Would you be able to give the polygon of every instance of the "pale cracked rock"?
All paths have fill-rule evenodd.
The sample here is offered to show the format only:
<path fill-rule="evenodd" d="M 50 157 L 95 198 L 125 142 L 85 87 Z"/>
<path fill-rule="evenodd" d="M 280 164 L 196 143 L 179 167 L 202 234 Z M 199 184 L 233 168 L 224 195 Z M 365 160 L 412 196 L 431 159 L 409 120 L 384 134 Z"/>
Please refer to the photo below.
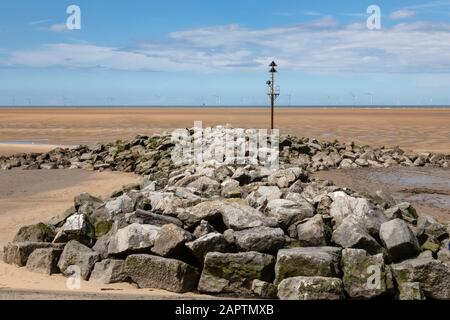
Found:
<path fill-rule="evenodd" d="M 385 223 L 381 226 L 380 233 L 380 238 L 384 245 L 388 250 L 391 257 L 393 261 L 399 261 L 407 259 L 416 256 L 420 251 L 419 243 L 417 239 L 411 230 L 403 220 L 395 219 Z"/>
<path fill-rule="evenodd" d="M 356 221 L 354 220 L 352 216 L 347 216 L 343 221 L 333 232 L 332 237 L 332 241 L 338 245 L 344 248 L 350 248 L 363 249 L 372 254 L 377 254 L 381 252 L 382 248 L 375 238 L 370 235 L 367 230 Z"/>
<path fill-rule="evenodd" d="M 330 214 L 333 218 L 334 224 L 338 226 L 348 217 L 352 217 L 353 220 L 357 222 L 362 226 L 373 236 L 378 235 L 381 225 L 388 220 L 384 214 L 384 212 L 372 204 L 368 199 L 362 198 L 356 198 L 348 195 L 341 191 L 329 193 L 329 196 L 333 201 L 330 206 Z"/>
<path fill-rule="evenodd" d="M 153 288 L 162 289 L 173 292 L 180 293 L 191 291 L 194 291 L 197 286 L 198 280 L 200 275 L 197 269 L 181 261 L 145 254 L 129 255 L 125 261 L 125 271 L 136 284 L 141 288 Z"/>
<path fill-rule="evenodd" d="M 63 243 L 67 242 L 71 240 L 75 240 L 86 245 L 90 247 L 92 246 L 94 242 L 93 238 L 95 237 L 94 232 L 94 228 L 91 224 L 88 218 L 85 214 L 76 214 L 67 218 L 66 221 L 56 235 L 53 241 L 55 243 Z"/>
<path fill-rule="evenodd" d="M 116 215 L 122 213 L 129 213 L 133 212 L 134 208 L 134 204 L 132 199 L 127 195 L 123 195 L 113 200 L 108 201 L 105 206 L 110 218 L 112 218 Z"/>
<path fill-rule="evenodd" d="M 257 252 L 233 253 L 223 253 L 211 252 L 206 255 L 205 259 L 204 266 L 198 286 L 199 292 L 214 293 L 233 293 L 245 295 L 252 295 L 252 282 L 256 279 L 272 283 L 274 275 L 273 269 L 275 261 L 274 257 L 270 255 Z"/>
<path fill-rule="evenodd" d="M 268 177 L 268 182 L 273 185 L 277 185 L 280 188 L 287 188 L 292 185 L 295 181 L 299 180 L 306 180 L 308 177 L 306 172 L 302 169 L 297 167 L 292 167 L 294 168 L 283 169 L 285 170 L 279 170 L 274 173 Z"/>
<path fill-rule="evenodd" d="M 271 200 L 280 199 L 282 195 L 282 193 L 280 189 L 276 186 L 260 186 L 257 190 L 253 192 L 247 197 L 247 201 L 248 201 L 250 205 L 256 208 L 261 207 L 267 204 L 267 202 Z"/>
<path fill-rule="evenodd" d="M 295 235 L 299 242 L 301 246 L 306 247 L 311 247 L 326 246 L 329 244 L 329 240 L 331 236 L 331 231 L 324 221 L 321 215 L 317 215 L 312 218 L 306 220 L 296 225 L 296 230 Z"/>
<path fill-rule="evenodd" d="M 149 250 L 154 244 L 159 235 L 161 228 L 153 225 L 147 225 L 133 224 L 121 229 L 120 229 L 111 237 L 108 248 L 108 254 L 113 255 L 127 254 L 132 253 L 141 252 L 145 250 Z"/>
<path fill-rule="evenodd" d="M 283 280 L 278 286 L 278 296 L 280 300 L 339 300 L 345 298 L 342 282 L 340 279 L 336 278 L 316 276 L 312 277 L 293 277 Z"/>

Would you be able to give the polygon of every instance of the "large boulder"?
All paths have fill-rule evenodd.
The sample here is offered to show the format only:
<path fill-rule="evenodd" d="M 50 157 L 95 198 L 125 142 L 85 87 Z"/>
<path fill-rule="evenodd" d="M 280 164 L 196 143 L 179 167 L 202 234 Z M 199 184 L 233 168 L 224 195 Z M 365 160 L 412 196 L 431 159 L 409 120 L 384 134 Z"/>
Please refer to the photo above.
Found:
<path fill-rule="evenodd" d="M 275 261 L 274 257 L 270 255 L 257 252 L 233 253 L 226 253 L 210 252 L 205 256 L 204 266 L 198 286 L 199 292 L 214 293 L 233 293 L 245 295 L 252 295 L 252 282 L 256 279 L 268 282 L 272 282 L 274 276 L 273 269 Z"/>
<path fill-rule="evenodd" d="M 220 189 L 220 183 L 206 176 L 200 176 L 195 180 L 188 184 L 187 185 L 186 187 L 194 190 L 200 194 L 204 194 L 205 195 L 210 196 L 214 194 L 217 194 Z"/>
<path fill-rule="evenodd" d="M 92 272 L 89 280 L 92 281 L 101 283 L 106 284 L 124 282 L 128 281 L 128 276 L 125 270 L 125 260 L 119 260 L 107 259 L 96 263 Z"/>
<path fill-rule="evenodd" d="M 334 247 L 308 247 L 306 248 L 301 248 L 283 249 L 278 251 L 275 269 L 275 283 L 278 284 L 284 279 L 292 277 L 301 276 L 309 277 L 314 276 L 335 277 L 341 274 L 339 266 L 341 253 L 341 249 Z"/>
<path fill-rule="evenodd" d="M 267 218 L 264 214 L 257 210 L 249 206 L 236 203 L 224 203 L 220 210 L 222 216 L 223 222 L 228 229 L 238 230 L 242 230 L 256 227 L 265 226 L 271 227 L 276 225 L 276 220 Z"/>
<path fill-rule="evenodd" d="M 367 252 L 361 249 L 344 249 L 342 252 L 342 257 L 341 262 L 343 274 L 343 278 L 342 278 L 345 290 L 351 298 L 362 299 L 370 299 L 386 293 L 389 290 L 393 288 L 392 276 L 390 272 L 386 267 L 384 263 L 383 255 L 379 254 L 372 256 L 368 255 Z"/>
<path fill-rule="evenodd" d="M 312 217 L 314 214 L 315 209 L 313 205 L 299 193 L 291 192 L 286 195 L 285 199 L 290 201 L 295 202 L 300 209 L 299 211 L 302 213 L 302 216 L 307 217 Z"/>
<path fill-rule="evenodd" d="M 61 228 L 56 235 L 53 241 L 55 243 L 65 243 L 71 240 L 75 240 L 88 246 L 92 247 L 94 243 L 95 231 L 88 218 L 85 214 L 76 214 L 69 217 Z"/>
<path fill-rule="evenodd" d="M 333 201 L 330 207 L 330 214 L 333 218 L 334 226 L 339 226 L 348 217 L 352 217 L 353 220 L 357 222 L 362 226 L 373 236 L 378 236 L 379 230 L 382 224 L 388 220 L 382 210 L 372 204 L 368 199 L 352 197 L 341 191 L 338 191 L 333 193 L 329 194 Z"/>
<path fill-rule="evenodd" d="M 218 218 L 221 218 L 221 208 L 227 204 L 220 201 L 206 201 L 198 204 L 181 213 L 178 217 L 182 222 L 188 226 L 186 227 L 192 228 L 196 226 L 203 220 L 211 223 L 217 221 Z"/>
<path fill-rule="evenodd" d="M 233 179 L 227 179 L 221 183 L 221 188 L 222 188 L 221 192 L 221 196 L 225 198 L 241 198 L 242 194 L 242 190 L 238 181 Z"/>
<path fill-rule="evenodd" d="M 194 239 L 193 235 L 189 232 L 173 224 L 166 224 L 161 227 L 158 233 L 158 235 L 151 250 L 154 253 L 161 256 L 166 257 L 172 256 L 174 254 L 179 250 L 183 248 L 185 243 Z"/>
<path fill-rule="evenodd" d="M 267 204 L 267 202 L 271 200 L 280 199 L 282 195 L 282 193 L 280 189 L 276 186 L 260 186 L 257 190 L 249 194 L 247 198 L 246 198 L 250 205 L 256 208 L 262 207 Z"/>
<path fill-rule="evenodd" d="M 81 211 L 80 210 L 81 207 L 82 209 L 81 210 L 86 210 L 88 207 L 94 210 L 98 208 L 103 205 L 103 201 L 102 200 L 87 193 L 81 193 L 74 198 L 74 206 L 77 211 Z"/>
<path fill-rule="evenodd" d="M 385 214 L 387 218 L 392 219 L 400 218 L 403 220 L 407 221 L 408 223 L 415 224 L 417 223 L 418 215 L 416 211 L 412 206 L 411 204 L 407 202 L 403 202 L 403 203 L 398 204 L 390 208 L 385 211 Z"/>
<path fill-rule="evenodd" d="M 29 257 L 26 264 L 26 268 L 33 272 L 45 274 L 49 275 L 59 273 L 59 270 L 57 266 L 60 256 L 63 250 L 55 248 L 40 248 L 42 249 L 37 249 L 32 252 Z"/>
<path fill-rule="evenodd" d="M 16 242 L 14 243 L 8 243 L 3 249 L 3 261 L 8 264 L 14 264 L 20 267 L 24 267 L 26 264 L 30 255 L 37 249 L 44 248 L 62 248 L 63 246 L 55 244 L 50 243 L 34 242 Z"/>
<path fill-rule="evenodd" d="M 267 216 L 275 220 L 276 221 L 276 225 L 281 227 L 286 230 L 294 223 L 313 216 L 313 212 L 309 210 L 303 210 L 302 206 L 293 201 L 285 199 L 276 199 L 268 202 L 266 207 L 267 211 Z"/>
<path fill-rule="evenodd" d="M 133 253 L 138 253 L 148 251 L 152 248 L 160 233 L 161 227 L 150 225 L 132 224 L 124 228 L 118 230 L 111 238 L 109 242 L 108 249 L 109 255 L 121 255 Z"/>
<path fill-rule="evenodd" d="M 200 262 L 203 262 L 204 258 L 208 252 L 219 252 L 223 253 L 232 252 L 233 250 L 232 246 L 225 239 L 224 235 L 217 232 L 213 232 L 204 235 L 193 241 L 189 242 L 185 244 L 188 249 L 195 255 Z"/>
<path fill-rule="evenodd" d="M 72 275 L 73 269 L 74 266 L 79 268 L 80 274 L 83 280 L 88 280 L 89 277 L 94 266 L 100 259 L 99 254 L 95 252 L 88 247 L 74 240 L 70 240 L 65 246 L 58 263 L 58 267 L 63 274 L 67 276 Z"/>
<path fill-rule="evenodd" d="M 384 245 L 388 250 L 393 261 L 397 262 L 417 255 L 420 251 L 420 247 L 417 239 L 412 231 L 404 221 L 400 219 L 395 219 L 382 224 L 380 231 L 380 238 Z"/>
<path fill-rule="evenodd" d="M 141 288 L 157 288 L 179 293 L 194 291 L 197 285 L 200 274 L 199 274 L 198 270 L 187 264 L 177 260 L 144 254 L 129 255 L 125 261 L 125 271 L 136 284 Z"/>
<path fill-rule="evenodd" d="M 278 297 L 282 300 L 339 300 L 345 298 L 342 282 L 339 278 L 321 277 L 322 276 L 306 277 L 299 276 L 285 279 L 278 285 Z"/>
<path fill-rule="evenodd" d="M 439 260 L 435 260 L 432 256 L 430 252 L 424 252 L 416 258 L 406 260 L 400 263 L 391 265 L 392 271 L 397 283 L 401 284 L 407 282 L 418 282 L 425 295 L 430 298 L 437 299 L 450 299 L 450 265 L 446 264 Z"/>
<path fill-rule="evenodd" d="M 449 236 L 445 225 L 439 223 L 435 218 L 428 216 L 420 216 L 417 221 L 417 237 L 425 240 L 430 238 L 439 241 L 443 240 Z"/>
<path fill-rule="evenodd" d="M 254 251 L 270 253 L 274 253 L 284 246 L 285 242 L 285 235 L 283 230 L 279 228 L 259 227 L 238 231 L 233 233 L 235 240 L 234 242 L 240 251 Z"/>
<path fill-rule="evenodd" d="M 365 228 L 358 222 L 353 219 L 350 215 L 349 217 L 345 218 L 341 224 L 333 231 L 332 237 L 332 241 L 336 244 L 344 248 L 350 248 L 363 249 L 372 254 L 376 254 L 381 252 L 382 248 L 375 238 L 371 236 Z"/>
<path fill-rule="evenodd" d="M 125 194 L 115 199 L 109 201 L 105 204 L 105 208 L 108 214 L 110 219 L 119 214 L 124 213 L 122 214 L 130 213 L 134 211 L 134 204 L 133 200 L 129 196 Z"/>
<path fill-rule="evenodd" d="M 280 188 L 287 188 L 291 186 L 295 181 L 299 180 L 306 181 L 308 178 L 308 174 L 303 169 L 296 167 L 292 167 L 294 168 L 290 168 L 276 171 L 268 177 L 268 182 L 272 185 L 276 185 Z"/>
<path fill-rule="evenodd" d="M 177 218 L 165 215 L 157 214 L 143 210 L 139 209 L 132 213 L 126 214 L 126 219 L 127 223 L 131 224 L 135 223 L 142 224 L 147 224 L 157 226 L 162 226 L 168 224 L 173 224 L 182 227 L 183 223 Z"/>
<path fill-rule="evenodd" d="M 18 232 L 14 238 L 13 242 L 52 242 L 53 238 L 55 237 L 56 233 L 54 226 L 42 223 L 21 227 Z"/>
<path fill-rule="evenodd" d="M 328 246 L 331 235 L 331 231 L 327 224 L 324 221 L 322 215 L 317 215 L 312 218 L 306 220 L 296 225 L 294 237 L 298 239 L 301 246 L 306 247 L 311 247 Z"/>

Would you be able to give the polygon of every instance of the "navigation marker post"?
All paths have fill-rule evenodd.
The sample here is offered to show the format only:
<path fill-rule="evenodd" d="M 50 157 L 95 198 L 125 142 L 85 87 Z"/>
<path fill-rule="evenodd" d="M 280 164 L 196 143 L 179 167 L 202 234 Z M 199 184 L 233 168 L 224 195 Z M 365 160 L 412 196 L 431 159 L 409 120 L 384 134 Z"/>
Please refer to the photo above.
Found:
<path fill-rule="evenodd" d="M 275 74 L 277 71 L 275 67 L 277 67 L 277 64 L 273 60 L 269 66 L 272 68 L 270 69 L 269 73 L 271 73 L 271 80 L 269 80 L 265 83 L 269 86 L 269 92 L 268 94 L 270 98 L 271 108 L 271 130 L 275 129 L 274 128 L 274 110 L 275 100 L 280 96 L 280 92 L 279 87 L 275 87 Z"/>

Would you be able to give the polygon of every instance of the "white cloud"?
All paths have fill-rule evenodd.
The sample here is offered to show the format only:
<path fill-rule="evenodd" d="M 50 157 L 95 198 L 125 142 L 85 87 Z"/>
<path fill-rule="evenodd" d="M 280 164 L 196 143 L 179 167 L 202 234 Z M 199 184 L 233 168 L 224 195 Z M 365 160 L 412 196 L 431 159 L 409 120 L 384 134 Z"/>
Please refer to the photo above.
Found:
<path fill-rule="evenodd" d="M 389 17 L 391 18 L 389 19 L 404 19 L 412 17 L 416 15 L 416 12 L 412 10 L 399 10 L 391 13 Z"/>
<path fill-rule="evenodd" d="M 268 61 L 275 56 L 281 68 L 311 72 L 331 72 L 416 73 L 437 73 L 450 72 L 450 24 L 404 23 L 377 31 L 370 31 L 362 24 L 339 25 L 332 17 L 325 17 L 317 21 L 284 27 L 257 29 L 246 28 L 237 24 L 193 29 L 170 33 L 168 41 L 164 43 L 143 43 L 133 49 L 126 49 L 82 43 L 78 44 L 55 44 L 33 49 L 5 53 L 3 65 L 38 67 L 101 68 L 123 70 L 177 71 L 213 72 L 240 69 L 264 69 Z"/>
<path fill-rule="evenodd" d="M 49 30 L 55 32 L 63 32 L 67 30 L 66 24 L 60 23 L 62 24 L 54 24 L 50 26 Z"/>
<path fill-rule="evenodd" d="M 49 22 L 53 21 L 50 19 L 43 19 L 41 20 L 33 21 L 28 24 L 32 26 L 43 24 Z"/>

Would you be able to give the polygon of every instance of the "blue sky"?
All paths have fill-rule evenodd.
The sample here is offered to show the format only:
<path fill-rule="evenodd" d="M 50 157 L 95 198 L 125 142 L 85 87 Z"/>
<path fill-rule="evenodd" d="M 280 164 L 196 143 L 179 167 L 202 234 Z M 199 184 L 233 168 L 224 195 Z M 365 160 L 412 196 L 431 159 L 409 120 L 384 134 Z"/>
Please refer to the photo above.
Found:
<path fill-rule="evenodd" d="M 0 4 L 0 105 L 203 105 L 265 105 L 268 101 L 266 94 L 267 65 L 273 58 L 279 63 L 278 83 L 281 87 L 280 104 L 305 105 L 369 105 L 373 94 L 374 104 L 435 104 L 450 105 L 450 0 L 412 1 L 395 0 L 351 1 L 320 0 L 314 1 L 285 0 L 277 1 L 251 0 L 168 0 L 164 1 L 48 0 L 2 0 Z M 67 30 L 65 23 L 68 16 L 66 9 L 71 3 L 81 7 L 81 30 Z M 366 23 L 368 5 L 378 5 L 381 9 L 382 30 L 368 30 Z"/>

